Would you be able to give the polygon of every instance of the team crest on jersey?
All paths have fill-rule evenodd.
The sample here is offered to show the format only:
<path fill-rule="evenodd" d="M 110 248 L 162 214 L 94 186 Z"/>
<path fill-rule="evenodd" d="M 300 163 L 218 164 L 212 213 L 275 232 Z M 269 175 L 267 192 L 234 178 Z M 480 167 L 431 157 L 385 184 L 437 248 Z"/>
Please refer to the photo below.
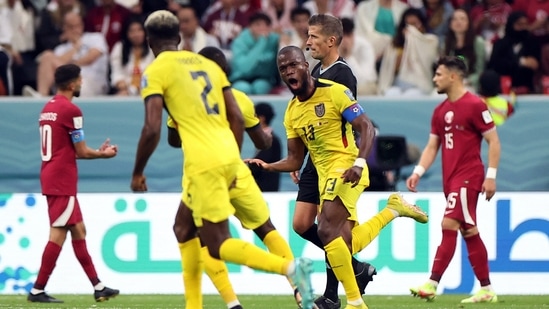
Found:
<path fill-rule="evenodd" d="M 320 103 L 314 107 L 316 116 L 319 117 L 321 117 L 325 115 L 325 107 L 324 103 Z"/>
<path fill-rule="evenodd" d="M 453 121 L 454 116 L 454 112 L 453 111 L 449 111 L 445 114 L 444 119 L 447 124 L 451 124 Z"/>

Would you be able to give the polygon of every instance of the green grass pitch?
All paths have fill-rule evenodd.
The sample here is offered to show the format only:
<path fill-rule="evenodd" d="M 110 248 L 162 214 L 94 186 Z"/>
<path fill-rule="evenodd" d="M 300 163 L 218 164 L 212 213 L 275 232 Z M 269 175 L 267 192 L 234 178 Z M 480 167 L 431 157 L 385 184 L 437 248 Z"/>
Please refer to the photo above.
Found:
<path fill-rule="evenodd" d="M 0 295 L 0 308 L 25 308 L 86 309 L 110 308 L 117 309 L 148 308 L 168 309 L 173 308 L 184 308 L 183 295 L 121 295 L 104 303 L 96 303 L 91 295 L 52 295 L 66 302 L 62 304 L 45 304 L 27 303 L 26 296 L 20 295 L 15 296 L 7 295 Z M 507 308 L 511 309 L 518 308 L 524 309 L 549 308 L 549 295 L 505 295 L 499 296 L 499 303 L 489 304 L 472 304 L 462 305 L 458 302 L 466 295 L 440 295 L 432 302 L 428 302 L 409 296 L 365 296 L 364 298 L 370 309 L 420 308 L 425 309 L 451 309 L 455 308 L 474 309 L 481 309 L 485 308 L 492 309 Z M 292 296 L 264 295 L 245 295 L 239 297 L 244 309 L 297 309 Z M 226 308 L 218 295 L 206 295 L 204 299 L 204 309 L 222 309 Z"/>

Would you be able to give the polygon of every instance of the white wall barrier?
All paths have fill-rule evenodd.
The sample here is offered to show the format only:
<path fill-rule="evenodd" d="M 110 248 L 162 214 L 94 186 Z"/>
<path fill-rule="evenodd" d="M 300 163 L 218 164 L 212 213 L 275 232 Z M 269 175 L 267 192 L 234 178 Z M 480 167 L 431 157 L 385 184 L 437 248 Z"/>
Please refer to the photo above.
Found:
<path fill-rule="evenodd" d="M 79 198 L 88 231 L 87 243 L 100 277 L 106 284 L 120 289 L 124 293 L 182 293 L 182 283 L 179 251 L 172 230 L 173 219 L 179 202 L 179 194 L 80 194 Z M 498 193 L 491 202 L 481 201 L 478 208 L 479 226 L 489 254 L 492 284 L 499 294 L 549 294 L 549 193 Z M 369 261 L 378 267 L 378 274 L 368 288 L 368 294 L 407 294 L 410 286 L 421 284 L 428 278 L 432 260 L 441 237 L 440 224 L 445 202 L 442 193 L 404 194 L 407 199 L 418 204 L 430 214 L 430 222 L 424 226 L 407 219 L 399 218 L 392 222 L 369 247 L 359 254 L 360 259 Z M 23 293 L 31 287 L 39 267 L 43 248 L 49 238 L 46 199 L 38 194 L 0 194 L 0 294 Z M 324 287 L 324 256 L 321 250 L 303 241 L 290 229 L 295 193 L 264 194 L 271 208 L 273 221 L 284 237 L 288 239 L 296 256 L 305 256 L 315 260 L 314 289 L 320 294 Z M 91 293 L 91 287 L 73 254 L 69 238 L 64 247 L 48 286 L 50 293 Z M 230 264 L 230 276 L 237 292 L 241 294 L 291 294 L 290 289 L 285 279 L 280 276 L 262 273 Z M 451 293 L 469 293 L 477 289 L 478 285 L 470 268 L 463 242 L 459 241 L 455 256 L 442 281 L 440 292 Z M 359 216 L 362 222 L 377 212 L 384 205 L 387 193 L 364 193 L 359 202 Z M 243 230 L 235 219 L 232 223 L 232 231 L 235 236 L 260 244 L 258 240 L 251 232 Z M 205 276 L 203 293 L 216 294 L 215 288 Z"/>

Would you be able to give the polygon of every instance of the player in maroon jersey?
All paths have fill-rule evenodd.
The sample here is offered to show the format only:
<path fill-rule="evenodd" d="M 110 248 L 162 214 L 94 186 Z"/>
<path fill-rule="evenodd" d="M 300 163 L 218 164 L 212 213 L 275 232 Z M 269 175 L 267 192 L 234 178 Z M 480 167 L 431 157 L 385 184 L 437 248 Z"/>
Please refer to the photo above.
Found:
<path fill-rule="evenodd" d="M 41 265 L 36 281 L 27 298 L 31 302 L 58 303 L 62 301 L 52 297 L 45 293 L 44 289 L 57 261 L 68 232 L 70 232 L 75 255 L 95 289 L 94 296 L 96 301 L 104 301 L 119 294 L 119 290 L 108 288 L 99 280 L 92 260 L 88 252 L 85 239 L 86 231 L 78 201 L 76 197 L 77 187 L 77 170 L 76 159 L 113 158 L 117 153 L 117 145 L 111 145 L 108 138 L 97 151 L 88 147 L 84 137 L 82 112 L 71 100 L 79 95 L 82 83 L 81 70 L 77 65 L 67 64 L 56 69 L 55 74 L 56 94 L 50 101 L 46 103 L 40 115 L 39 121 L 42 163 L 40 177 L 42 193 L 47 199 L 50 224 L 50 231 L 49 240 L 43 253 Z"/>
<path fill-rule="evenodd" d="M 476 277 L 480 282 L 481 289 L 474 295 L 461 301 L 463 303 L 497 302 L 497 297 L 490 284 L 487 251 L 477 228 L 476 211 L 479 194 L 484 193 L 487 201 L 494 196 L 496 189 L 496 173 L 500 155 L 500 141 L 493 121 L 485 103 L 477 96 L 467 91 L 463 84 L 467 69 L 463 60 L 457 57 L 444 57 L 440 60 L 433 80 L 439 93 L 447 94 L 447 99 L 436 107 L 432 116 L 430 137 L 418 164 L 407 181 L 407 186 L 410 191 L 416 192 L 419 179 L 432 164 L 441 145 L 442 151 L 443 187 L 447 202 L 442 224 L 442 240 L 436 253 L 429 281 L 420 287 L 410 289 L 412 295 L 431 300 L 435 297 L 437 287 L 455 252 L 458 231 L 460 231 L 465 240 L 470 262 Z M 488 164 L 486 176 L 480 154 L 481 144 L 483 137 L 489 145 Z"/>

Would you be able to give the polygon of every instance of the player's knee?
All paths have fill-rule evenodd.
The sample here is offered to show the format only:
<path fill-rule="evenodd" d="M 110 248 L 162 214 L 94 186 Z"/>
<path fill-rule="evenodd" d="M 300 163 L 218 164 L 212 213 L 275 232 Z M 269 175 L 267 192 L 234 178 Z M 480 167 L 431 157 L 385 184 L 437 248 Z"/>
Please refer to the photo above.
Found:
<path fill-rule="evenodd" d="M 462 235 L 465 240 L 467 241 L 467 238 L 469 238 L 478 234 L 479 234 L 478 228 L 476 226 L 466 229 L 462 229 L 461 232 Z"/>
<path fill-rule="evenodd" d="M 293 229 L 297 234 L 301 235 L 305 233 L 311 226 L 311 225 L 308 221 L 301 219 L 303 218 L 298 218 L 294 216 L 293 225 Z"/>

